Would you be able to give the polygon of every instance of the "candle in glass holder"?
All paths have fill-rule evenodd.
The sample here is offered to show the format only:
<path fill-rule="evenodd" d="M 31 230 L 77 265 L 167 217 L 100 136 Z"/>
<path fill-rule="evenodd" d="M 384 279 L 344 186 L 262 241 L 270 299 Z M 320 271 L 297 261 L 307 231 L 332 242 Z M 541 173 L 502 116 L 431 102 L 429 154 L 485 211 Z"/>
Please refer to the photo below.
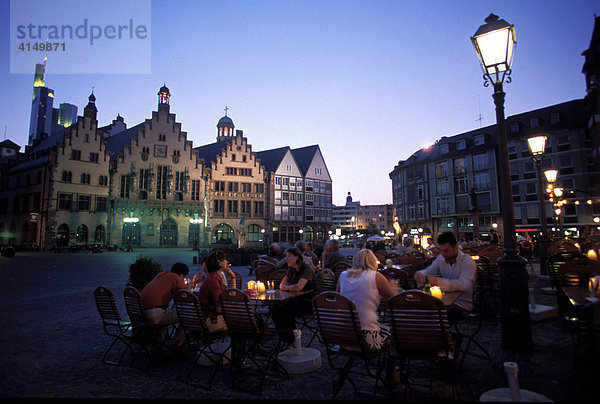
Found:
<path fill-rule="evenodd" d="M 430 289 L 430 291 L 431 295 L 439 299 L 442 299 L 442 293 L 441 289 L 437 286 L 432 286 Z"/>
<path fill-rule="evenodd" d="M 255 288 L 256 282 L 252 280 L 247 283 L 247 287 L 248 289 L 253 291 Z"/>
<path fill-rule="evenodd" d="M 261 293 L 265 292 L 265 285 L 264 283 L 259 281 L 258 284 L 258 292 Z"/>

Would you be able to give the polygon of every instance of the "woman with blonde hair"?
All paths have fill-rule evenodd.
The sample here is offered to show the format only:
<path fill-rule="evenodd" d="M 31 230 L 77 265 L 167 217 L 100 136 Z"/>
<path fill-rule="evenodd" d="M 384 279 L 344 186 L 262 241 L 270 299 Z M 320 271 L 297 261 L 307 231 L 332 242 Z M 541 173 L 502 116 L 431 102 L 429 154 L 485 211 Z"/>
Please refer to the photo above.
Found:
<path fill-rule="evenodd" d="M 378 263 L 377 258 L 371 250 L 367 249 L 362 249 L 354 256 L 352 268 L 342 272 L 339 279 L 338 286 L 338 291 L 344 296 L 352 300 L 355 304 L 360 317 L 361 328 L 369 348 L 373 350 L 377 350 L 386 344 L 389 339 L 390 332 L 388 327 L 379 323 L 377 312 L 380 302 L 380 297 L 387 299 L 395 294 L 386 277 L 377 271 Z"/>

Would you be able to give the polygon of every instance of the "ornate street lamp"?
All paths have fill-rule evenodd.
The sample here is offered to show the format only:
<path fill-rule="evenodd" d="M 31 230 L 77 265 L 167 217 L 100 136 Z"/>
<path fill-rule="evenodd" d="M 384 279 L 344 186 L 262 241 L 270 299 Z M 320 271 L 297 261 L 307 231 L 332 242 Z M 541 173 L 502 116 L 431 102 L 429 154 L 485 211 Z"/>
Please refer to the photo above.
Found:
<path fill-rule="evenodd" d="M 545 275 L 547 273 L 545 264 L 547 256 L 547 249 L 549 242 L 547 222 L 545 198 L 543 188 L 542 165 L 542 157 L 544 153 L 546 141 L 546 136 L 537 136 L 528 139 L 528 144 L 533 158 L 536 164 L 538 187 L 538 195 L 542 233 L 542 234 L 538 241 L 540 260 L 540 273 Z"/>
<path fill-rule="evenodd" d="M 491 13 L 485 20 L 485 24 L 479 27 L 471 39 L 484 72 L 484 86 L 493 85 L 494 90 L 493 97 L 495 105 L 499 143 L 497 154 L 504 241 L 503 256 L 497 260 L 500 274 L 502 342 L 502 348 L 513 351 L 532 351 L 532 340 L 528 296 L 528 277 L 525 266 L 527 262 L 518 256 L 515 232 L 514 212 L 510 168 L 508 154 L 504 104 L 505 94 L 502 87 L 505 82 L 509 83 L 516 39 L 514 26 Z"/>
<path fill-rule="evenodd" d="M 549 195 L 549 199 L 553 204 L 554 206 L 554 200 L 555 198 L 553 190 L 554 188 L 554 184 L 556 181 L 558 173 L 558 171 L 553 169 L 549 169 L 543 172 L 548 182 L 547 191 Z M 555 229 L 558 228 L 558 224 L 556 219 L 555 218 L 554 213 L 553 216 L 553 220 L 555 223 Z"/>

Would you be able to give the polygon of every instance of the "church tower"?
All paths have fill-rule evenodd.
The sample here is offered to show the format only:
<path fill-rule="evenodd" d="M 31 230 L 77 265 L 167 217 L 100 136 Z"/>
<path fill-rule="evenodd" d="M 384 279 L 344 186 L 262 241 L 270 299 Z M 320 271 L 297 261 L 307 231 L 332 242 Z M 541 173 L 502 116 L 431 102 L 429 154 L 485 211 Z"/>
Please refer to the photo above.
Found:
<path fill-rule="evenodd" d="M 217 135 L 217 141 L 225 140 L 234 136 L 234 130 L 235 126 L 232 119 L 226 115 L 229 108 L 225 107 L 225 116 L 220 119 L 217 125 L 218 132 Z"/>
<path fill-rule="evenodd" d="M 166 110 L 164 111 L 169 112 L 170 107 L 169 103 L 171 94 L 167 86 L 163 85 L 159 90 L 158 94 L 157 92 L 158 98 L 158 111 L 161 112 L 161 110 Z"/>

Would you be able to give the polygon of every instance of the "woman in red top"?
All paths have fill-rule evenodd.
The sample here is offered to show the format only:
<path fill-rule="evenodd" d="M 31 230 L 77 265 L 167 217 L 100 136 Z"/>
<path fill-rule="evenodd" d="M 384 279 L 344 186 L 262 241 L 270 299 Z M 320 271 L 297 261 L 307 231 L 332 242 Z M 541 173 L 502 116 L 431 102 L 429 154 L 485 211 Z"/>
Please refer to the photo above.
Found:
<path fill-rule="evenodd" d="M 221 311 L 219 296 L 227 287 L 222 280 L 221 272 L 228 268 L 228 263 L 226 255 L 222 250 L 216 250 L 208 256 L 206 263 L 206 270 L 205 279 L 202 283 L 198 296 L 205 309 L 205 314 L 207 317 L 207 326 L 210 332 L 226 330 L 226 326 Z"/>

